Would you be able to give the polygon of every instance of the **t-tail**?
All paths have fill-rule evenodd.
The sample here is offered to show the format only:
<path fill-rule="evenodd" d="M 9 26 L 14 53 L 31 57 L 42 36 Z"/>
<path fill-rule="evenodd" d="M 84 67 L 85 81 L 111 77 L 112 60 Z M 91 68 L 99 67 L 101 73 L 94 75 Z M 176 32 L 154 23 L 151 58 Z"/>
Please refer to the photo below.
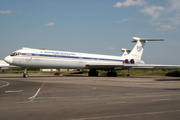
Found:
<path fill-rule="evenodd" d="M 142 55 L 144 50 L 144 46 L 147 41 L 164 41 L 164 39 L 155 39 L 143 38 L 133 37 L 134 40 L 131 42 L 136 43 L 137 41 L 137 43 L 132 50 L 128 55 L 124 56 L 124 58 L 128 59 L 132 59 L 141 60 Z"/>

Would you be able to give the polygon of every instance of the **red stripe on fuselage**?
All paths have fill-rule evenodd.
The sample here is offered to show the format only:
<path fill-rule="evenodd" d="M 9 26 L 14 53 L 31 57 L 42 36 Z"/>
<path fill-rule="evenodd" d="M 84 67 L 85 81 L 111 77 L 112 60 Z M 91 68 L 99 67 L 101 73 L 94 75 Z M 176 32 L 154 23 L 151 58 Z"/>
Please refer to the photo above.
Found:
<path fill-rule="evenodd" d="M 74 60 L 78 61 L 76 60 L 81 61 L 83 61 L 96 62 L 94 61 L 99 62 L 103 62 L 116 63 L 123 63 L 121 62 L 111 61 L 97 60 L 88 60 L 80 59 L 76 59 L 70 58 L 72 59 L 63 58 L 59 58 L 45 57 L 39 57 L 35 56 L 37 57 L 33 56 L 15 56 L 13 57 L 17 57 L 30 58 L 37 58 L 46 59 L 50 59 L 54 60 L 52 59 L 56 60 L 54 59 L 65 60 Z"/>

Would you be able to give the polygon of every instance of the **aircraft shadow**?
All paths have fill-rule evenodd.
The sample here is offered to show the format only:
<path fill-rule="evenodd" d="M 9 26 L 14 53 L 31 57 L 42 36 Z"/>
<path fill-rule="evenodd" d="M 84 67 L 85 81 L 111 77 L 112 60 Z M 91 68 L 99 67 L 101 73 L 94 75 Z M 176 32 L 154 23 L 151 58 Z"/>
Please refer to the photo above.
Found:
<path fill-rule="evenodd" d="M 180 79 L 156 79 L 156 81 L 180 81 Z"/>
<path fill-rule="evenodd" d="M 164 89 L 167 90 L 180 90 L 180 88 L 166 88 L 168 89 Z"/>

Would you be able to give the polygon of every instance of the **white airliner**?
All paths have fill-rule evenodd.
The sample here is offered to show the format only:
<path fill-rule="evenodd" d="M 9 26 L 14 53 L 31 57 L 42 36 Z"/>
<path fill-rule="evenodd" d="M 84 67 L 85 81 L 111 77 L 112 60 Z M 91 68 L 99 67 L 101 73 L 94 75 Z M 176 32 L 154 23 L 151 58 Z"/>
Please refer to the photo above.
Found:
<path fill-rule="evenodd" d="M 95 70 L 108 70 L 107 75 L 108 76 L 117 76 L 116 70 L 119 70 L 133 68 L 140 68 L 167 67 L 180 67 L 180 65 L 165 65 L 147 64 L 143 61 L 141 59 L 144 48 L 145 43 L 148 41 L 165 41 L 162 39 L 148 39 L 133 37 L 134 40 L 131 42 L 137 42 L 137 43 L 130 53 L 126 55 L 120 56 L 101 55 L 99 54 L 92 54 L 73 52 L 63 51 L 45 50 L 39 49 L 23 48 L 19 50 L 14 51 L 12 54 L 4 58 L 4 60 L 8 63 L 12 65 L 16 65 L 18 66 L 25 67 L 25 71 L 23 75 L 23 77 L 28 77 L 28 76 L 27 72 L 26 74 L 27 68 L 34 67 L 39 68 L 43 68 L 70 69 L 90 69 L 89 74 L 89 76 L 98 76 L 98 72 Z"/>
<path fill-rule="evenodd" d="M 16 69 L 20 67 L 12 65 L 11 65 L 7 63 L 3 60 L 0 60 L 0 70 L 1 70 L 5 71 L 3 70 Z"/>

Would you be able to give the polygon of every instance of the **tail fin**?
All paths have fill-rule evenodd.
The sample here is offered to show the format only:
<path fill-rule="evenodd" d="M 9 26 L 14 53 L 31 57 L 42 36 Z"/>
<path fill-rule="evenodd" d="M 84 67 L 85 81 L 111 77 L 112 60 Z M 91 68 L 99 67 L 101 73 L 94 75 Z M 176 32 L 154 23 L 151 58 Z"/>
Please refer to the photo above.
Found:
<path fill-rule="evenodd" d="M 122 56 L 123 57 L 128 55 L 131 51 L 131 50 L 123 48 L 122 47 L 121 52 L 124 52 Z"/>
<path fill-rule="evenodd" d="M 140 60 L 142 56 L 144 50 L 144 46 L 147 41 L 165 41 L 162 39 L 151 39 L 143 38 L 133 37 L 134 40 L 132 41 L 133 43 L 137 42 L 137 43 L 133 49 L 126 57 L 127 58 L 132 59 L 136 59 Z"/>

